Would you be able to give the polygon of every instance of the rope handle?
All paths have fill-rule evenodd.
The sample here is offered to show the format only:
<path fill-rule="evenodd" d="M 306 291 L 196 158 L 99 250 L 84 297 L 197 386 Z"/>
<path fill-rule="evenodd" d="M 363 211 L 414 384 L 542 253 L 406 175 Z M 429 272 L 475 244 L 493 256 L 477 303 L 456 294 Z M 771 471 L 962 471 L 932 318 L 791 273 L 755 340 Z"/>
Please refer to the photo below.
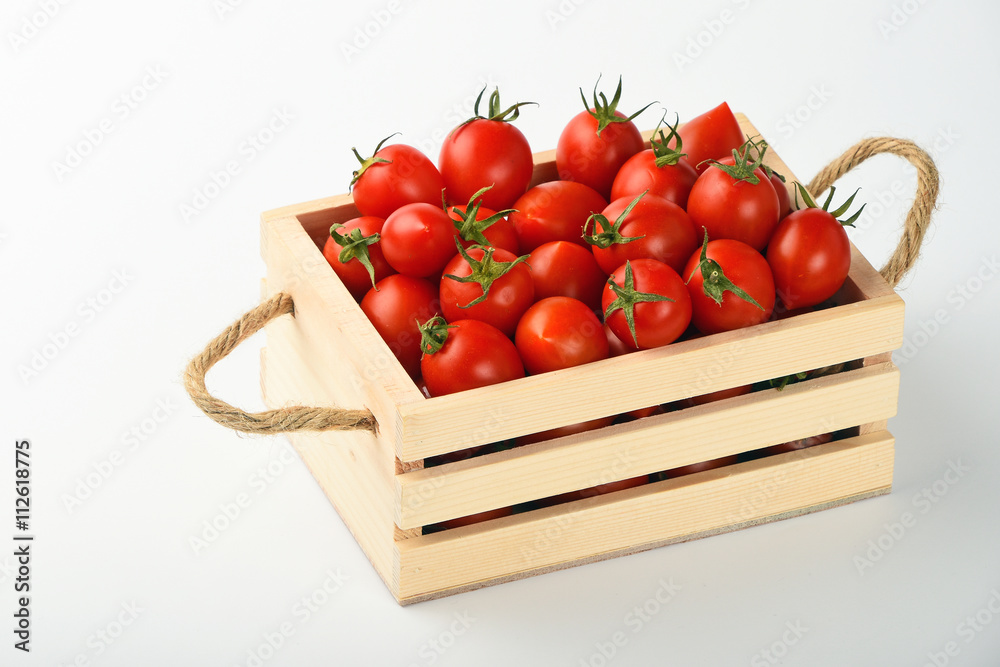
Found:
<path fill-rule="evenodd" d="M 822 194 L 839 178 L 872 156 L 884 153 L 897 155 L 909 161 L 917 169 L 917 188 L 914 202 L 905 219 L 902 235 L 896 249 L 880 273 L 889 285 L 895 288 L 916 262 L 924 236 L 929 226 L 939 192 L 939 173 L 933 160 L 927 152 L 909 140 L 886 137 L 863 139 L 850 148 L 820 171 L 807 186 L 808 191 L 815 196 Z"/>
<path fill-rule="evenodd" d="M 211 395 L 206 388 L 205 380 L 207 372 L 247 338 L 256 333 L 272 320 L 285 314 L 294 315 L 293 297 L 285 293 L 278 293 L 248 312 L 209 343 L 203 351 L 189 362 L 184 374 L 184 385 L 193 402 L 207 415 L 219 424 L 238 431 L 260 434 L 275 434 L 298 431 L 353 430 L 376 431 L 377 424 L 371 411 L 326 407 L 291 406 L 257 413 L 247 413 Z M 939 178 L 937 169 L 929 154 L 911 141 L 887 137 L 863 139 L 828 165 L 815 176 L 807 188 L 814 195 L 821 195 L 839 178 L 872 156 L 888 152 L 904 158 L 916 166 L 918 179 L 915 201 L 905 220 L 902 236 L 894 253 L 880 272 L 890 286 L 895 287 L 915 263 L 938 196 Z"/>

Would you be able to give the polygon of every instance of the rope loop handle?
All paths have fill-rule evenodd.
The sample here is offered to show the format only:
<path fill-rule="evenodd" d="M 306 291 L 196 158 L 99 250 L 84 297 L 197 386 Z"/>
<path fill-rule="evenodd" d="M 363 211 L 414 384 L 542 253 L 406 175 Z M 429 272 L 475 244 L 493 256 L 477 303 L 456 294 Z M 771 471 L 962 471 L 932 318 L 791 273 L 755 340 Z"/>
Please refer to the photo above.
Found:
<path fill-rule="evenodd" d="M 894 253 L 879 272 L 891 287 L 895 288 L 917 260 L 922 242 L 930 223 L 939 192 L 939 175 L 936 165 L 928 153 L 911 141 L 888 137 L 863 139 L 831 162 L 814 177 L 807 187 L 810 193 L 817 197 L 827 190 L 839 178 L 872 156 L 884 153 L 894 154 L 907 160 L 917 169 L 917 188 L 914 202 L 906 217 L 901 238 Z"/>
<path fill-rule="evenodd" d="M 183 377 L 185 388 L 193 401 L 204 413 L 219 424 L 238 431 L 259 434 L 276 434 L 297 431 L 356 430 L 375 431 L 377 423 L 369 410 L 352 410 L 335 407 L 314 407 L 292 406 L 256 413 L 248 413 L 215 397 L 208 392 L 205 381 L 207 372 L 246 339 L 259 331 L 270 321 L 285 314 L 294 314 L 293 298 L 285 293 L 278 293 L 246 313 L 207 345 L 203 351 L 189 362 Z"/>

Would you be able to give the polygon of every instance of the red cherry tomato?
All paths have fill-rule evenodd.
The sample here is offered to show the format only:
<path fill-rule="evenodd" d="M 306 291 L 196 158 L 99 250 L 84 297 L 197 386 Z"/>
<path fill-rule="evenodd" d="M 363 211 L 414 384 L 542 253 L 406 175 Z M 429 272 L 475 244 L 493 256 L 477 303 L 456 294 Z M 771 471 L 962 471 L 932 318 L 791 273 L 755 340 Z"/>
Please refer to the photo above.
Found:
<path fill-rule="evenodd" d="M 372 236 L 380 233 L 385 220 L 371 216 L 362 216 L 348 221 L 335 230 L 338 235 L 349 247 L 347 261 L 342 263 L 340 258 L 346 249 L 332 235 L 327 238 L 323 250 L 324 256 L 332 268 L 356 300 L 360 301 L 369 290 L 379 281 L 395 272 L 385 259 L 379 241 L 369 242 Z M 373 269 L 374 281 L 359 257 L 366 255 Z M 363 241 L 351 240 L 353 230 L 359 230 Z"/>
<path fill-rule="evenodd" d="M 480 232 L 483 238 L 475 238 L 478 234 L 474 231 L 463 235 L 461 223 L 466 220 L 469 207 L 451 206 L 448 210 L 451 217 L 457 224 L 462 245 L 467 248 L 477 244 L 482 245 L 489 245 L 517 255 L 519 251 L 519 244 L 516 232 L 507 217 L 500 217 L 483 230 L 476 227 L 476 231 Z M 475 221 L 484 222 L 497 215 L 497 212 L 484 206 L 480 206 L 475 209 Z M 466 227 L 471 228 L 476 226 L 467 224 Z"/>
<path fill-rule="evenodd" d="M 693 223 L 687 213 L 676 204 L 656 195 L 640 193 L 641 198 L 624 198 L 613 201 L 602 211 L 603 221 L 594 220 L 586 226 L 588 234 L 592 232 L 597 236 L 589 237 L 587 242 L 596 243 L 592 247 L 593 253 L 601 269 L 608 274 L 629 260 L 648 258 L 665 263 L 676 271 L 680 271 L 690 256 L 698 247 L 698 237 Z M 607 225 L 617 222 L 634 201 L 634 205 L 624 218 L 616 234 L 607 230 Z M 612 244 L 606 247 L 600 246 L 608 242 Z M 636 240 L 626 241 L 629 237 Z"/>
<path fill-rule="evenodd" d="M 776 172 L 772 171 L 769 178 L 778 198 L 779 204 L 779 220 L 784 219 L 791 211 L 791 200 L 785 182 L 783 182 Z"/>
<path fill-rule="evenodd" d="M 515 343 L 528 372 L 535 374 L 566 368 L 607 358 L 609 352 L 608 345 L 601 323 L 590 309 L 579 300 L 562 296 L 546 298 L 534 304 L 525 312 L 517 326 L 515 337 Z"/>
<path fill-rule="evenodd" d="M 414 277 L 430 277 L 439 274 L 456 252 L 455 239 L 457 232 L 452 219 L 441 207 L 425 203 L 416 203 L 403 206 L 390 215 L 383 225 L 381 242 L 384 255 L 389 264 L 400 273 Z"/>
<path fill-rule="evenodd" d="M 540 245 L 532 251 L 527 261 L 533 281 L 536 301 L 553 296 L 566 296 L 580 300 L 593 310 L 600 308 L 601 297 L 607 277 L 598 265 L 593 253 L 576 244 L 565 241 L 555 241 Z"/>
<path fill-rule="evenodd" d="M 590 249 L 582 237 L 584 223 L 592 213 L 603 211 L 609 202 L 597 192 L 584 184 L 564 181 L 550 181 L 531 188 L 512 205 L 516 212 L 510 214 L 508 219 L 517 233 L 521 252 L 530 252 L 543 243 L 564 240 Z"/>
<path fill-rule="evenodd" d="M 708 167 L 708 163 L 702 164 L 705 160 L 722 158 L 731 155 L 731 151 L 740 147 L 744 143 L 745 138 L 737 120 L 725 101 L 717 107 L 691 119 L 680 128 L 684 149 L 692 166 L 700 173 Z"/>
<path fill-rule="evenodd" d="M 449 202 L 464 203 L 477 191 L 487 186 L 493 186 L 482 198 L 483 205 L 496 210 L 508 208 L 524 193 L 533 173 L 533 160 L 529 144 L 521 131 L 509 123 L 517 117 L 519 104 L 504 111 L 500 111 L 498 90 L 491 94 L 487 116 L 479 116 L 479 105 L 484 89 L 475 103 L 475 118 L 453 129 L 443 142 L 439 160 Z"/>
<path fill-rule="evenodd" d="M 778 226 L 767 248 L 767 260 L 773 273 L 777 292 L 783 304 L 789 309 L 798 309 L 816 305 L 832 297 L 842 286 L 849 272 L 851 264 L 851 247 L 846 231 L 841 223 L 830 213 L 818 208 L 805 208 L 789 214 Z"/>
<path fill-rule="evenodd" d="M 420 364 L 422 376 L 431 396 L 439 396 L 524 377 L 524 369 L 516 348 L 509 338 L 498 329 L 481 321 L 468 319 L 454 321 L 447 326 L 441 318 L 436 318 L 424 325 L 423 354 Z"/>
<path fill-rule="evenodd" d="M 609 357 L 615 357 L 636 351 L 636 349 L 627 345 L 618 338 L 609 327 L 605 323 L 604 328 L 609 347 Z"/>
<path fill-rule="evenodd" d="M 701 173 L 689 196 L 687 211 L 700 233 L 707 229 L 710 239 L 734 239 L 747 244 L 761 252 L 767 244 L 778 222 L 779 216 L 779 202 L 774 187 L 762 169 L 753 169 L 753 176 L 757 178 L 757 184 L 735 178 L 715 165 Z M 733 167 L 735 160 L 731 157 L 718 161 L 724 165 Z"/>
<path fill-rule="evenodd" d="M 441 313 L 437 287 L 424 279 L 397 274 L 386 277 L 365 295 L 360 304 L 362 310 L 409 375 L 414 378 L 419 377 L 421 351 L 420 342 L 421 338 L 417 322 L 425 322 L 435 315 Z"/>
<path fill-rule="evenodd" d="M 699 175 L 686 158 L 680 158 L 675 164 L 658 167 L 656 163 L 656 157 L 652 149 L 646 149 L 630 157 L 617 173 L 609 195 L 612 201 L 625 197 L 631 199 L 645 191 L 671 201 L 682 208 L 686 207 L 690 191 Z"/>
<path fill-rule="evenodd" d="M 354 203 L 362 215 L 387 218 L 396 210 L 404 205 L 419 202 L 431 204 L 440 204 L 444 182 L 439 171 L 425 155 L 415 148 L 402 144 L 395 144 L 382 148 L 384 140 L 378 146 L 372 158 L 363 159 L 354 151 L 361 164 L 352 181 Z"/>
<path fill-rule="evenodd" d="M 480 320 L 494 326 L 508 336 L 513 336 L 520 318 L 534 301 L 534 288 L 530 271 L 523 261 L 513 265 L 501 276 L 494 278 L 497 263 L 512 263 L 519 259 L 511 253 L 498 249 L 471 248 L 466 254 L 473 260 L 473 265 L 462 255 L 456 254 L 445 268 L 440 285 L 442 309 L 445 317 L 449 322 L 464 319 Z M 449 276 L 455 276 L 459 278 L 480 277 L 484 282 L 461 282 Z"/>
<path fill-rule="evenodd" d="M 708 282 L 699 267 L 702 262 L 700 251 L 693 254 L 683 272 L 684 278 L 689 278 L 688 289 L 692 303 L 692 322 L 699 331 L 708 334 L 731 330 L 753 325 L 766 321 L 771 315 L 775 301 L 774 281 L 768 263 L 761 254 L 746 244 L 728 238 L 707 242 L 706 256 L 714 264 L 706 266 L 710 277 Z M 725 280 L 747 293 L 760 307 L 743 299 L 728 288 L 723 291 Z M 706 281 L 710 292 L 717 287 L 721 293 L 721 304 L 717 302 L 705 292 Z"/>
<path fill-rule="evenodd" d="M 625 345 L 639 349 L 647 349 L 669 344 L 682 335 L 690 324 L 692 312 L 691 299 L 687 287 L 676 271 L 661 262 L 650 259 L 637 259 L 618 267 L 611 276 L 611 281 L 621 289 L 616 291 L 610 283 L 605 287 L 602 300 L 606 324 Z M 630 309 L 634 324 L 634 335 L 626 319 Z M 667 298 L 659 301 L 646 300 L 647 295 Z M 609 307 L 615 307 L 609 315 Z"/>

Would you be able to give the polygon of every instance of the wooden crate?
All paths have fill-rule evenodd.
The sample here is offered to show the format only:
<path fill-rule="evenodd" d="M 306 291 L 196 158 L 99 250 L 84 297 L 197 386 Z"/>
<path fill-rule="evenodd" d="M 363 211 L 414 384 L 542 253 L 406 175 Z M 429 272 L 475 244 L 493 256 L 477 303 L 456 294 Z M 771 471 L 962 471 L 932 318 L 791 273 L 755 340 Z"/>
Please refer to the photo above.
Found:
<path fill-rule="evenodd" d="M 264 297 L 285 291 L 294 297 L 296 316 L 280 318 L 267 326 L 268 343 L 262 354 L 262 388 L 270 407 L 295 404 L 369 408 L 379 423 L 378 432 L 296 433 L 289 438 L 399 603 L 405 604 L 584 563 L 799 515 L 890 491 L 895 443 L 885 424 L 896 411 L 899 378 L 890 353 L 903 342 L 903 302 L 854 247 L 850 275 L 833 308 L 444 397 L 424 398 L 320 254 L 330 225 L 359 215 L 348 194 L 266 212 L 262 217 L 262 253 L 267 266 Z M 423 458 L 728 388 L 842 363 L 848 370 L 777 389 L 766 390 L 592 431 L 425 469 Z M 851 437 L 814 447 L 425 535 L 423 527 L 445 520 L 756 449 L 809 436 L 853 428 Z M 554 150 L 535 155 L 534 183 L 556 179 Z M 793 182 L 795 175 L 771 150 L 767 162 Z M 744 116 L 738 116 L 745 133 L 758 134 Z"/>

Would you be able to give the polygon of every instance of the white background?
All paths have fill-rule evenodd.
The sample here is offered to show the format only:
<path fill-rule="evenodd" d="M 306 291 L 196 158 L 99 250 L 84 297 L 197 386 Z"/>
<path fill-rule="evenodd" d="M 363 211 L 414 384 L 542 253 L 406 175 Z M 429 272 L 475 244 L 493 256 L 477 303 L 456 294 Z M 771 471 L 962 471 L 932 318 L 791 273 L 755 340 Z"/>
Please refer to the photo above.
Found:
<path fill-rule="evenodd" d="M 1000 451 L 996 429 L 997 231 L 995 202 L 1000 5 L 994 2 L 793 1 L 416 3 L 196 2 L 7 0 L 0 14 L 0 166 L 0 277 L 4 285 L 0 417 L 4 451 L 2 507 L 12 508 L 13 442 L 30 438 L 33 468 L 32 654 L 13 650 L 13 547 L 0 549 L 0 665 L 248 665 L 266 636 L 288 621 L 295 632 L 265 665 L 771 665 L 760 651 L 773 650 L 789 665 L 925 665 L 996 665 L 1000 654 L 1000 581 Z M 747 114 L 803 180 L 863 136 L 909 137 L 932 151 L 942 173 L 941 203 L 918 266 L 899 288 L 907 306 L 899 413 L 889 424 L 898 441 L 893 494 L 818 514 L 529 579 L 405 608 L 398 607 L 300 461 L 282 463 L 285 439 L 239 437 L 199 414 L 184 395 L 179 378 L 183 365 L 206 341 L 259 300 L 259 212 L 346 191 L 357 147 L 365 153 L 391 131 L 436 155 L 441 135 L 470 114 L 472 98 L 485 83 L 499 84 L 505 101 L 534 100 L 517 122 L 535 150 L 549 149 L 600 72 L 609 93 L 619 73 L 624 77 L 623 109 L 631 111 L 655 99 L 685 120 L 724 101 Z M 914 174 L 895 158 L 879 157 L 843 179 L 844 193 L 860 186 L 869 212 L 851 238 L 877 266 L 889 256 L 913 192 Z M 239 405 L 258 409 L 258 336 L 212 373 L 211 389 Z M 242 492 L 253 501 L 218 539 L 196 553 L 189 539 Z M 230 160 L 240 171 L 194 216 L 182 212 Z M 346 580 L 309 618 L 294 613 L 297 602 L 322 587 L 330 571 Z M 277 111 L 292 117 L 259 151 L 246 142 L 266 128 Z M 651 603 L 663 580 L 681 587 L 668 604 Z M 628 641 L 608 660 L 599 648 L 621 630 Z M 648 603 L 656 612 L 637 628 L 630 610 Z M 868 568 L 858 564 L 880 540 L 888 549 Z M 263 484 L 256 471 L 269 465 L 280 472 Z M 908 511 L 916 524 L 890 534 Z M 651 109 L 638 124 L 651 128 L 659 114 Z M 953 464 L 967 469 L 960 478 L 945 474 Z"/>

